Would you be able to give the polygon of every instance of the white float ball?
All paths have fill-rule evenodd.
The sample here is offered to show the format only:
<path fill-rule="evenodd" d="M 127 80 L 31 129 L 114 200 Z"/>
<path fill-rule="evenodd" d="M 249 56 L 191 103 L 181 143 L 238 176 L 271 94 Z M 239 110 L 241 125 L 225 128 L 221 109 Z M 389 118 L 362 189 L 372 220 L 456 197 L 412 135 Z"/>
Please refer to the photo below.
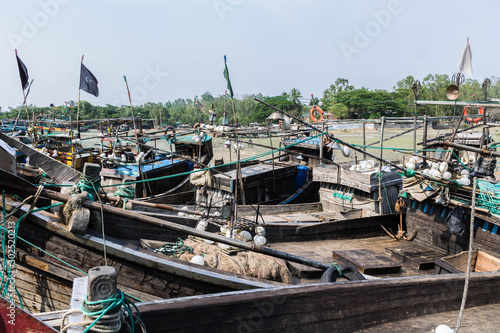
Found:
<path fill-rule="evenodd" d="M 449 171 L 446 171 L 442 174 L 442 178 L 445 179 L 450 179 L 452 175 Z"/>
<path fill-rule="evenodd" d="M 452 333 L 455 331 L 446 325 L 440 325 L 435 329 L 435 333 Z"/>
<path fill-rule="evenodd" d="M 435 170 L 432 170 L 430 175 L 433 177 L 437 178 L 439 177 L 440 179 L 441 175 L 442 174 L 438 171 L 440 170 L 433 169 Z"/>
<path fill-rule="evenodd" d="M 464 176 L 468 176 L 469 175 L 469 171 L 467 169 L 463 169 L 461 172 L 461 175 Z"/>
<path fill-rule="evenodd" d="M 261 226 L 257 226 L 255 230 L 256 234 L 260 236 L 264 236 L 266 235 L 266 231 L 265 228 Z"/>
<path fill-rule="evenodd" d="M 424 175 L 430 175 L 431 170 L 429 169 L 424 169 L 423 172 Z"/>
<path fill-rule="evenodd" d="M 347 146 L 343 146 L 342 149 L 342 153 L 345 157 L 349 157 L 351 152 L 349 147 Z"/>
<path fill-rule="evenodd" d="M 411 170 L 415 170 L 415 166 L 416 167 L 414 163 L 412 162 L 410 162 L 406 164 L 406 167 Z"/>
<path fill-rule="evenodd" d="M 254 242 L 257 246 L 261 246 L 266 244 L 267 240 L 264 236 L 262 236 L 256 235 L 254 238 Z"/>
<path fill-rule="evenodd" d="M 467 186 L 471 184 L 469 183 L 471 183 L 469 178 L 465 177 L 461 178 L 459 181 L 462 185 Z"/>
<path fill-rule="evenodd" d="M 190 261 L 190 262 L 200 265 L 204 265 L 205 261 L 203 257 L 200 255 L 195 255 Z"/>
<path fill-rule="evenodd" d="M 250 241 L 252 240 L 252 236 L 249 231 L 243 230 L 240 234 L 241 237 L 246 240 Z"/>

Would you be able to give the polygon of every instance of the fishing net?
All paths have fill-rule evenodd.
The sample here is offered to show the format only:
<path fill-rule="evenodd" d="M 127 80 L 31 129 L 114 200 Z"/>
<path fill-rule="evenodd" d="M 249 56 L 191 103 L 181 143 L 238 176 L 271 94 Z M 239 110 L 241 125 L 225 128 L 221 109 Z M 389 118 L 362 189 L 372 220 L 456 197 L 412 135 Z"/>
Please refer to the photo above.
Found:
<path fill-rule="evenodd" d="M 225 271 L 253 277 L 261 279 L 265 279 L 290 284 L 292 283 L 292 274 L 288 268 L 285 260 L 272 257 L 262 254 L 249 251 L 240 251 L 233 255 L 223 253 L 218 246 L 190 239 L 186 239 L 183 244 L 193 248 L 193 253 L 184 253 L 178 258 L 189 261 L 195 255 L 204 255 L 206 265 Z"/>

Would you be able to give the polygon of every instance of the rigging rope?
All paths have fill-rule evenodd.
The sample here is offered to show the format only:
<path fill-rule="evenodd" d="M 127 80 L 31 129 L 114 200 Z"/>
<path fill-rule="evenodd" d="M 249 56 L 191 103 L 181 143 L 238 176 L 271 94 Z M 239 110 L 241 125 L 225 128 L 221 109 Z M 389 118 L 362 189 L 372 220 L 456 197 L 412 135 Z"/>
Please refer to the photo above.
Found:
<path fill-rule="evenodd" d="M 469 245 L 467 266 L 465 283 L 463 295 L 459 314 L 456 327 L 455 329 L 455 333 L 458 333 L 461 325 L 462 320 L 466 302 L 469 284 L 471 271 L 473 248 L 474 224 L 475 215 L 476 195 L 477 179 L 475 176 L 473 179 L 473 186 L 471 204 L 471 212 L 469 236 Z"/>

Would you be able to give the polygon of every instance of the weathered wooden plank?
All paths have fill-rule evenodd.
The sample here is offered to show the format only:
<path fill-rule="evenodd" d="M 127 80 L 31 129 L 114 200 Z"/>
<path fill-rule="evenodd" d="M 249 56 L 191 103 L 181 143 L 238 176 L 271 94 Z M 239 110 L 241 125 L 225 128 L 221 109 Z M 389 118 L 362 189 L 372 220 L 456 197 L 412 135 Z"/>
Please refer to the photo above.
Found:
<path fill-rule="evenodd" d="M 365 249 L 359 249 L 357 250 L 340 250 L 332 251 L 332 256 L 335 261 L 356 267 L 360 272 L 371 275 L 396 273 L 399 272 L 402 266 L 383 254 L 373 252 L 373 251 Z"/>
<path fill-rule="evenodd" d="M 380 225 L 389 226 L 397 225 L 399 222 L 399 214 L 389 214 L 387 215 L 379 215 L 368 217 L 345 220 L 337 221 L 333 221 L 306 226 L 304 226 L 297 228 L 297 234 L 305 235 L 312 234 L 318 234 L 332 232 L 349 229 L 365 228 L 373 226 L 379 227 L 381 231 L 383 231 Z"/>
<path fill-rule="evenodd" d="M 312 267 L 303 265 L 296 263 L 291 262 L 287 262 L 291 272 L 295 275 L 300 278 L 320 278 L 324 272 L 324 270 L 319 269 Z M 324 262 L 325 258 L 313 251 L 302 251 L 293 253 L 306 258 L 322 262 Z"/>
<path fill-rule="evenodd" d="M 433 269 L 435 264 L 435 259 L 445 255 L 444 251 L 423 246 L 419 244 L 412 244 L 411 246 L 397 247 L 392 247 L 386 248 L 387 253 L 393 257 L 403 262 L 408 262 L 415 266 L 420 270 L 427 269 Z"/>

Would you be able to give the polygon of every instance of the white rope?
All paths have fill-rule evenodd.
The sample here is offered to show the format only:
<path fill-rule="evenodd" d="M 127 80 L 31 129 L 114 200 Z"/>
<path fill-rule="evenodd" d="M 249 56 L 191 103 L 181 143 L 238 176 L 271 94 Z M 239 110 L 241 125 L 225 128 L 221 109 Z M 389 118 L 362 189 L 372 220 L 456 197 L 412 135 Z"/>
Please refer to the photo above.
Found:
<path fill-rule="evenodd" d="M 470 278 L 471 266 L 472 262 L 473 244 L 474 225 L 475 213 L 476 195 L 477 179 L 475 176 L 473 179 L 473 186 L 471 204 L 471 211 L 469 243 L 468 258 L 466 276 L 461 306 L 457 323 L 455 330 L 455 333 L 458 333 L 460 328 L 463 315 L 465 307 L 468 290 Z"/>

